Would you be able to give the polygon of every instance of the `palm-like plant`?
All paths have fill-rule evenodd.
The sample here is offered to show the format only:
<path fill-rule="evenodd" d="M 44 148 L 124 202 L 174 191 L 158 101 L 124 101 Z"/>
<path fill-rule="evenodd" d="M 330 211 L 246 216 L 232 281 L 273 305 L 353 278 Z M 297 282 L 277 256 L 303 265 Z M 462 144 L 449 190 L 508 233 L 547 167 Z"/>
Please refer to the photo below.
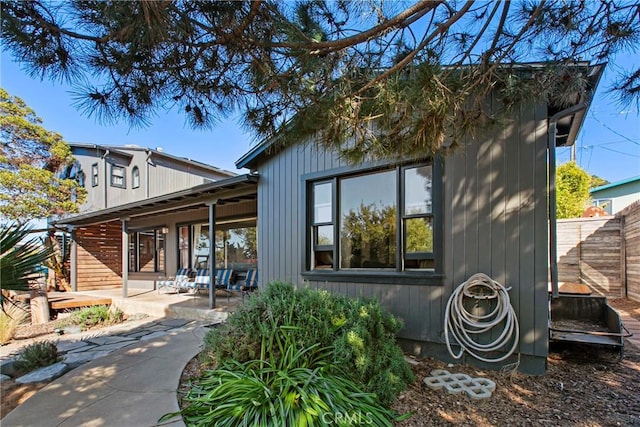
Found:
<path fill-rule="evenodd" d="M 38 267 L 46 261 L 53 253 L 53 248 L 42 245 L 38 238 L 30 235 L 31 228 L 27 225 L 20 225 L 8 226 L 4 225 L 0 227 L 0 288 L 2 291 L 7 290 L 29 290 L 29 282 L 32 275 L 37 272 Z M 4 297 L 0 296 L 2 303 Z"/>

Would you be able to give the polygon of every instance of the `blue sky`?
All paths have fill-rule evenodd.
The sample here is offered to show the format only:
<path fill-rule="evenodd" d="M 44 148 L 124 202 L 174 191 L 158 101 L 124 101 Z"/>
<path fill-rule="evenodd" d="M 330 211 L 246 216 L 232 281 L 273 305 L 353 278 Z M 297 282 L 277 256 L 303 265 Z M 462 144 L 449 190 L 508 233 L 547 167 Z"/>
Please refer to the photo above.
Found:
<path fill-rule="evenodd" d="M 22 98 L 43 120 L 46 128 L 61 133 L 66 141 L 111 145 L 133 144 L 152 148 L 161 147 L 168 153 L 178 156 L 190 158 L 236 172 L 234 162 L 252 147 L 253 137 L 238 126 L 236 120 L 230 119 L 222 122 L 212 130 L 193 130 L 186 123 L 183 117 L 177 111 L 159 112 L 148 127 L 130 129 L 125 120 L 116 125 L 103 125 L 83 115 L 73 107 L 71 88 L 65 84 L 30 78 L 6 52 L 2 52 L 0 60 L 0 85 L 12 95 Z M 618 58 L 615 63 L 609 64 L 577 141 L 577 160 L 579 165 L 591 173 L 613 182 L 640 175 L 640 118 L 637 107 L 621 108 L 607 89 L 619 70 L 619 65 L 632 66 L 640 62 L 638 56 L 626 55 Z M 560 163 L 567 161 L 570 155 L 569 149 L 559 149 L 558 158 Z"/>

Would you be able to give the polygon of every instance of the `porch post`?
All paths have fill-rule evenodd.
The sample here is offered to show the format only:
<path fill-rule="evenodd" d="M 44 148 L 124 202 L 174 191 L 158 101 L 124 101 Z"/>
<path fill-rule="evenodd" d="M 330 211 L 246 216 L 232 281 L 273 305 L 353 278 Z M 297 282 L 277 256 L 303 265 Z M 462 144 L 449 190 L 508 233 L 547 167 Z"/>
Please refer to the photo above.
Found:
<path fill-rule="evenodd" d="M 76 231 L 74 226 L 68 227 L 70 234 L 71 238 L 70 247 L 70 282 L 72 292 L 77 292 L 77 252 Z"/>
<path fill-rule="evenodd" d="M 209 295 L 209 308 L 211 309 L 215 308 L 216 302 L 215 291 L 216 293 L 215 272 L 215 217 L 217 200 L 214 200 L 206 204 L 209 208 L 209 245 L 210 251 L 208 259 L 208 264 L 210 284 Z"/>
<path fill-rule="evenodd" d="M 121 244 L 122 254 L 122 295 L 124 299 L 128 297 L 128 249 L 129 242 L 128 244 L 127 222 L 128 218 L 121 218 L 122 230 L 122 240 Z"/>

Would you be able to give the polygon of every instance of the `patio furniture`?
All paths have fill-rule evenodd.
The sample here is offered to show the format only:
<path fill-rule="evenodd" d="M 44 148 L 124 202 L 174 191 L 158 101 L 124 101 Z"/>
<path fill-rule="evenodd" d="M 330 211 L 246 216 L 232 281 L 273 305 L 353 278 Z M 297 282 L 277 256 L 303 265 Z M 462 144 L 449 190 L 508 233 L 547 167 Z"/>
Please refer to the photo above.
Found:
<path fill-rule="evenodd" d="M 216 289 L 228 290 L 226 289 L 230 284 L 233 273 L 233 269 L 218 269 L 216 276 Z"/>
<path fill-rule="evenodd" d="M 228 301 L 232 292 L 240 292 L 243 300 L 245 295 L 249 295 L 250 292 L 255 290 L 258 288 L 257 284 L 257 280 L 258 276 L 257 269 L 248 269 L 247 273 L 244 281 L 241 281 L 235 284 L 230 284 L 227 286 L 228 296 Z"/>
<path fill-rule="evenodd" d="M 168 288 L 175 289 L 178 294 L 184 287 L 184 283 L 189 281 L 190 269 L 186 268 L 182 268 L 177 271 L 175 277 L 167 277 L 157 281 L 156 286 L 159 294 L 161 288 Z"/>
<path fill-rule="evenodd" d="M 202 290 L 210 291 L 210 278 L 208 269 L 199 269 L 196 271 L 196 275 L 192 282 L 186 283 L 188 289 L 192 290 L 194 297 Z"/>

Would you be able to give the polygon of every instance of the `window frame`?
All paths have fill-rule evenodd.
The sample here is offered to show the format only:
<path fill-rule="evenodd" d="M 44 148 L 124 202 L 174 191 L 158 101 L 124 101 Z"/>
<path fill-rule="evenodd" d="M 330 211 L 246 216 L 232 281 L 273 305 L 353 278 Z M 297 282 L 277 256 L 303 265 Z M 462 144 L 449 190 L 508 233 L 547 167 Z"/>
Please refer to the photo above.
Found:
<path fill-rule="evenodd" d="M 111 168 L 110 169 L 110 185 L 113 187 L 121 188 L 125 189 L 126 187 L 126 168 L 125 166 L 117 165 L 112 163 L 111 165 L 110 163 Z M 122 184 L 114 183 L 114 177 L 121 178 L 122 178 Z M 114 170 L 121 170 L 123 175 L 119 176 L 114 175 Z"/>
<path fill-rule="evenodd" d="M 93 163 L 91 166 L 91 171 L 92 177 L 91 181 L 92 183 L 92 187 L 95 187 L 99 185 L 99 168 L 98 163 Z"/>
<path fill-rule="evenodd" d="M 184 268 L 189 268 L 193 269 L 197 268 L 195 265 L 193 238 L 194 238 L 194 226 L 198 225 L 209 226 L 208 219 L 202 218 L 204 219 L 184 222 L 176 223 L 176 242 L 178 242 L 176 250 L 176 255 L 179 267 L 181 262 L 180 245 L 180 229 L 183 227 L 187 227 L 188 243 L 188 267 L 181 267 Z M 242 216 L 240 217 L 220 219 L 220 222 L 215 224 L 215 228 L 214 233 L 236 229 L 245 228 L 257 228 L 257 224 L 254 219 L 246 218 Z M 218 249 L 216 246 L 213 251 L 214 255 Z M 216 260 L 214 257 L 214 268 L 220 268 L 215 266 Z M 216 237 L 216 245 L 220 242 Z M 211 257 L 211 249 L 208 256 Z"/>
<path fill-rule="evenodd" d="M 443 284 L 443 255 L 442 232 L 443 211 L 442 200 L 442 182 L 444 163 L 440 155 L 429 159 L 392 165 L 381 163 L 368 164 L 357 168 L 345 167 L 323 172 L 308 174 L 301 177 L 302 185 L 302 201 L 306 216 L 303 226 L 303 234 L 305 241 L 305 253 L 302 259 L 302 277 L 308 280 L 334 282 L 338 281 L 342 282 L 421 285 L 438 286 Z M 339 210 L 340 190 L 340 179 L 392 170 L 396 171 L 396 270 L 382 269 L 340 269 L 340 225 L 336 216 Z M 318 248 L 314 243 L 313 227 L 317 225 L 313 220 L 314 211 L 313 186 L 323 182 L 332 182 L 332 217 L 334 229 L 334 244 L 329 246 L 333 251 L 333 268 L 312 268 L 313 252 Z M 431 166 L 432 177 L 431 198 L 431 214 L 404 215 L 404 191 L 405 179 L 403 175 L 405 170 L 423 166 Z M 431 218 L 433 230 L 433 253 L 406 253 L 406 247 L 404 225 L 406 219 L 416 217 L 421 218 L 427 216 Z M 433 269 L 405 269 L 405 259 L 433 259 Z"/>
<path fill-rule="evenodd" d="M 132 168 L 131 175 L 131 181 L 132 189 L 135 189 L 140 187 L 140 171 L 137 165 Z"/>
<path fill-rule="evenodd" d="M 128 256 L 128 271 L 132 273 L 141 274 L 166 274 L 167 248 L 167 234 L 163 233 L 162 230 L 168 227 L 165 225 L 132 229 L 127 230 L 129 247 L 127 248 Z M 153 232 L 153 248 L 154 252 L 153 257 L 154 267 L 154 271 L 140 271 L 140 267 L 139 263 L 140 257 L 140 234 L 151 231 Z M 158 256 L 159 252 L 159 235 L 163 236 L 162 240 L 164 241 L 164 261 L 161 267 Z M 132 268 L 132 260 L 131 245 L 134 249 L 133 256 L 133 264 L 134 268 Z"/>

